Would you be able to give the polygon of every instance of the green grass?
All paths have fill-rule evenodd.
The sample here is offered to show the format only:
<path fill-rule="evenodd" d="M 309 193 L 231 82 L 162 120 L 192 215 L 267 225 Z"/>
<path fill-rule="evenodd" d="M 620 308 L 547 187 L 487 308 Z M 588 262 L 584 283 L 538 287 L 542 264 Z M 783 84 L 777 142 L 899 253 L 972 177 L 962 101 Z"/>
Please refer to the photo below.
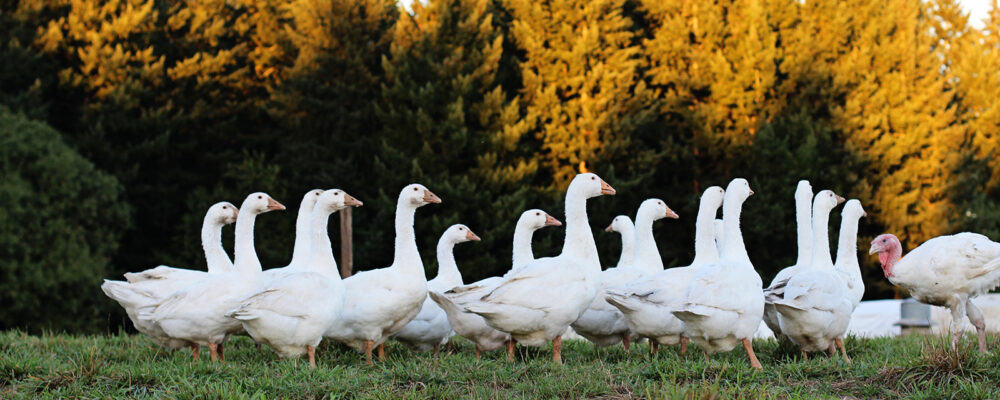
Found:
<path fill-rule="evenodd" d="M 480 362 L 475 361 L 470 342 L 458 338 L 436 358 L 430 353 L 414 353 L 395 343 L 388 344 L 388 360 L 367 367 L 359 353 L 324 342 L 318 352 L 318 369 L 310 369 L 305 361 L 280 361 L 267 347 L 257 348 L 246 338 L 236 338 L 227 344 L 225 363 L 210 363 L 205 350 L 201 361 L 193 362 L 188 351 L 171 352 L 157 347 L 144 337 L 133 335 L 95 336 L 50 335 L 34 336 L 19 332 L 0 333 L 0 398 L 489 398 L 782 398 L 852 397 L 857 398 L 1000 398 L 1000 350 L 996 335 L 988 339 L 995 354 L 981 355 L 974 351 L 972 337 L 966 336 L 960 355 L 945 351 L 945 338 L 917 336 L 873 339 L 848 338 L 846 343 L 854 364 L 816 353 L 804 362 L 790 346 L 780 346 L 773 341 L 755 341 L 754 346 L 765 370 L 753 371 L 741 349 L 713 356 L 708 363 L 695 346 L 684 358 L 668 347 L 651 359 L 646 344 L 634 346 L 627 355 L 620 346 L 596 350 L 587 342 L 566 341 L 563 352 L 564 366 L 553 364 L 550 349 L 522 349 L 519 360 L 509 364 L 502 352 L 486 353 Z"/>

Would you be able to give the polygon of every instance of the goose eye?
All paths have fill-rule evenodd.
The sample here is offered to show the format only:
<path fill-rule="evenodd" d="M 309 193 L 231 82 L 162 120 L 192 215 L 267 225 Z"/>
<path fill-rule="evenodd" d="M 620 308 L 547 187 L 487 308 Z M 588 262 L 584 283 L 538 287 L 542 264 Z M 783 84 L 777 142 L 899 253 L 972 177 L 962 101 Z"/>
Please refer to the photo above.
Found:
<path fill-rule="evenodd" d="M 226 206 L 221 207 L 224 209 L 225 209 L 229 208 Z"/>
<path fill-rule="evenodd" d="M 459 228 L 460 231 L 464 230 L 464 228 Z"/>
<path fill-rule="evenodd" d="M 418 191 L 418 188 L 414 187 L 413 189 L 414 191 Z"/>
<path fill-rule="evenodd" d="M 262 195 L 261 197 L 259 194 L 258 199 L 262 199 Z"/>
<path fill-rule="evenodd" d="M 595 177 L 591 177 L 592 180 L 596 180 L 596 178 Z"/>

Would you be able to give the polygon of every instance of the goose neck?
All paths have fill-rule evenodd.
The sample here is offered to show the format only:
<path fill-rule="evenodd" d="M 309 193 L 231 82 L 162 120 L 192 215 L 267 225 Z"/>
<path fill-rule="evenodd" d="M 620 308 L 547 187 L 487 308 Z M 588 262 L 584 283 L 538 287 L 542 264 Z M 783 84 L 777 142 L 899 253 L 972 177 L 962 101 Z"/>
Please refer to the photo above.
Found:
<path fill-rule="evenodd" d="M 316 208 L 311 212 L 310 223 L 311 234 L 310 259 L 305 267 L 298 267 L 310 271 L 323 273 L 334 276 L 339 280 L 340 274 L 333 254 L 332 245 L 328 230 L 328 224 L 331 212 Z M 302 264 L 292 264 L 294 268 Z"/>
<path fill-rule="evenodd" d="M 618 264 L 615 266 L 619 268 L 628 266 L 633 264 L 636 256 L 636 233 L 634 225 L 627 224 L 631 226 L 627 226 L 620 231 L 622 244 L 622 252 Z"/>
<path fill-rule="evenodd" d="M 566 218 L 566 230 L 564 245 L 562 250 L 562 254 L 566 254 L 578 258 L 589 261 L 599 269 L 600 265 L 596 248 L 596 244 L 588 220 L 586 208 L 586 197 L 571 191 L 567 195 L 565 200 Z"/>
<path fill-rule="evenodd" d="M 309 204 L 308 200 L 302 202 L 298 211 L 295 227 L 295 235 L 292 259 L 289 264 L 291 266 L 297 265 L 307 261 L 310 257 L 311 219 L 313 207 Z"/>
<path fill-rule="evenodd" d="M 718 202 L 715 208 L 704 204 L 700 205 L 696 219 L 695 246 L 695 257 L 691 265 L 702 265 L 716 262 L 719 258 L 719 250 L 715 242 L 715 215 L 717 210 Z"/>
<path fill-rule="evenodd" d="M 532 241 L 534 230 L 524 224 L 519 222 L 515 228 L 513 239 L 513 249 L 511 269 L 517 268 L 525 264 L 534 260 L 532 248 Z"/>
<path fill-rule="evenodd" d="M 809 197 L 801 196 L 797 196 L 796 201 L 796 213 L 797 241 L 798 251 L 796 265 L 806 265 L 811 261 L 813 249 L 813 228 L 811 224 L 812 217 L 811 200 L 810 202 L 811 192 Z"/>
<path fill-rule="evenodd" d="M 641 213 L 637 218 L 635 224 L 636 248 L 635 265 L 644 272 L 657 272 L 663 270 L 663 263 L 657 247 L 653 233 L 653 225 L 654 219 L 647 213 Z"/>
<path fill-rule="evenodd" d="M 438 272 L 435 280 L 439 280 L 450 286 L 459 286 L 463 284 L 461 275 L 458 269 L 453 250 L 455 245 L 453 241 L 442 238 L 437 244 L 436 255 L 438 263 Z"/>
<path fill-rule="evenodd" d="M 209 273 L 221 273 L 233 271 L 233 263 L 226 251 L 222 243 L 222 229 L 224 225 L 215 221 L 212 217 L 206 216 L 202 227 L 201 234 L 202 246 L 206 257 L 207 269 Z"/>
<path fill-rule="evenodd" d="M 254 225 L 257 214 L 249 210 L 244 213 L 241 213 L 236 223 L 235 232 L 235 261 L 234 266 L 236 271 L 248 275 L 260 274 L 262 269 L 258 256 L 255 250 L 254 239 Z M 241 209 L 246 209 L 249 207 L 241 207 Z"/>
<path fill-rule="evenodd" d="M 424 276 L 423 264 L 420 257 L 415 238 L 414 225 L 414 218 L 416 206 L 406 200 L 401 198 L 398 202 L 395 217 L 395 229 L 394 252 L 393 266 L 400 268 L 404 271 Z"/>
<path fill-rule="evenodd" d="M 813 240 L 811 265 L 816 268 L 824 268 L 833 269 L 833 263 L 830 251 L 828 226 L 830 210 L 825 208 L 816 209 L 814 206 L 813 224 L 812 228 L 813 232 Z"/>
<path fill-rule="evenodd" d="M 724 247 L 720 258 L 727 260 L 740 261 L 749 264 L 750 260 L 746 250 L 740 226 L 740 220 L 743 200 L 730 196 L 728 189 L 724 203 L 723 215 L 724 237 Z"/>
<path fill-rule="evenodd" d="M 856 278 L 861 278 L 860 267 L 857 257 L 857 234 L 859 218 L 846 217 L 842 220 L 838 243 L 838 251 L 835 266 L 839 269 L 843 270 Z"/>

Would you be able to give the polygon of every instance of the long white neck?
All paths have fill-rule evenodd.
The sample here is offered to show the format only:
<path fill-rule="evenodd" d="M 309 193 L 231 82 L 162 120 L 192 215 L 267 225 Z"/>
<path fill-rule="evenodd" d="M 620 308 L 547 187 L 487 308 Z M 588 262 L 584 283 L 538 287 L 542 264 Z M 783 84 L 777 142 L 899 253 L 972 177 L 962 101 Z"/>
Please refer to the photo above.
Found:
<path fill-rule="evenodd" d="M 586 197 L 571 191 L 567 193 L 565 201 L 566 223 L 566 232 L 564 245 L 562 250 L 562 254 L 570 255 L 577 258 L 592 262 L 600 270 L 600 265 L 595 241 L 588 220 L 586 208 Z"/>
<path fill-rule="evenodd" d="M 740 226 L 740 220 L 743 201 L 736 198 L 735 195 L 730 195 L 731 191 L 727 189 L 723 206 L 724 243 L 724 247 L 722 251 L 721 258 L 725 260 L 731 260 L 744 262 L 749 264 L 750 260 L 744 243 Z"/>
<path fill-rule="evenodd" d="M 650 212 L 641 212 L 645 210 L 640 210 L 635 222 L 636 239 L 635 262 L 634 264 L 638 269 L 649 273 L 662 271 L 664 267 L 655 240 L 652 229 L 654 220 Z"/>
<path fill-rule="evenodd" d="M 340 279 L 340 273 L 333 254 L 332 246 L 328 230 L 328 224 L 329 218 L 332 213 L 320 208 L 314 208 L 310 215 L 311 242 L 310 251 L 310 260 L 301 264 L 292 264 L 293 268 L 300 268 L 305 270 L 323 273 L 336 277 L 336 279 Z"/>
<path fill-rule="evenodd" d="M 835 265 L 836 269 L 845 272 L 855 279 L 861 281 L 861 276 L 860 267 L 857 256 L 857 235 L 859 220 L 860 217 L 845 217 L 842 220 L 838 242 L 838 251 Z"/>
<path fill-rule="evenodd" d="M 715 241 L 715 216 L 717 209 L 703 203 L 700 204 L 698 214 L 696 218 L 695 247 L 695 256 L 691 265 L 703 265 L 715 262 L 719 260 L 719 251 Z"/>
<path fill-rule="evenodd" d="M 417 207 L 404 198 L 400 198 L 397 203 L 397 207 L 395 217 L 395 229 L 394 258 L 392 266 L 398 268 L 403 272 L 418 275 L 422 278 L 426 279 L 424 275 L 424 270 L 415 239 L 414 226 L 413 228 L 415 211 Z"/>
<path fill-rule="evenodd" d="M 288 266 L 294 266 L 305 262 L 309 260 L 311 256 L 310 251 L 311 227 L 311 217 L 312 211 L 315 205 L 315 200 L 311 201 L 307 197 L 314 196 L 310 193 L 302 202 L 298 211 L 295 228 L 295 238 L 292 258 Z"/>
<path fill-rule="evenodd" d="M 513 249 L 511 269 L 514 269 L 534 260 L 532 248 L 532 240 L 535 229 L 530 228 L 527 221 L 523 220 L 519 220 L 515 228 L 513 239 Z"/>
<path fill-rule="evenodd" d="M 436 254 L 438 265 L 438 272 L 434 280 L 445 285 L 451 287 L 463 285 L 463 280 L 456 263 L 453 251 L 455 244 L 452 240 L 442 237 L 437 244 Z"/>
<path fill-rule="evenodd" d="M 629 219 L 629 222 L 623 224 L 627 225 L 618 232 L 621 234 L 622 248 L 620 258 L 615 268 L 625 267 L 633 264 L 636 256 L 636 234 L 635 227 Z"/>
<path fill-rule="evenodd" d="M 245 205 L 239 209 L 244 210 L 237 219 L 235 230 L 235 255 L 234 270 L 246 275 L 251 275 L 260 274 L 262 269 L 259 259 L 255 250 L 254 239 L 254 226 L 257 215 Z"/>
<path fill-rule="evenodd" d="M 808 197 L 796 194 L 796 215 L 797 237 L 798 252 L 796 265 L 806 265 L 811 261 L 813 249 L 812 213 L 811 200 L 811 189 Z"/>
<path fill-rule="evenodd" d="M 218 222 L 214 216 L 206 215 L 202 226 L 201 235 L 202 244 L 206 259 L 208 273 L 221 273 L 233 271 L 234 265 L 229 256 L 226 252 L 221 239 L 221 231 L 224 225 Z"/>
<path fill-rule="evenodd" d="M 831 210 L 824 207 L 814 207 L 813 220 L 813 236 L 812 257 L 811 264 L 813 268 L 824 268 L 833 269 L 833 262 L 831 258 L 828 233 L 828 225 L 829 215 Z"/>

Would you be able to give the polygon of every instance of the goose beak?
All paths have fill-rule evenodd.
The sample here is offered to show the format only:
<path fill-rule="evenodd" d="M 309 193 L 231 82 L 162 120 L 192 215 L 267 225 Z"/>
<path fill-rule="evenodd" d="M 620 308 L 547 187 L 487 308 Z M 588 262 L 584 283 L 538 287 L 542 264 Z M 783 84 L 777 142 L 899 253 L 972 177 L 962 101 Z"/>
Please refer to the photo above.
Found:
<path fill-rule="evenodd" d="M 270 210 L 284 210 L 287 208 L 286 207 L 272 198 L 268 198 L 267 209 Z"/>
<path fill-rule="evenodd" d="M 239 211 L 239 210 L 234 207 L 233 212 L 233 219 L 234 221 L 238 219 Z"/>
<path fill-rule="evenodd" d="M 666 218 L 677 219 L 679 218 L 679 215 L 671 209 L 667 208 Z"/>
<path fill-rule="evenodd" d="M 479 241 L 481 240 L 480 237 L 470 230 L 468 230 L 466 235 L 466 239 L 470 241 Z"/>
<path fill-rule="evenodd" d="M 617 191 L 602 179 L 601 180 L 601 194 L 604 195 L 615 195 Z"/>
<path fill-rule="evenodd" d="M 423 201 L 427 203 L 440 203 L 442 202 L 440 198 L 436 195 L 428 190 L 427 191 L 425 188 Z"/>
<path fill-rule="evenodd" d="M 561 222 L 550 215 L 546 215 L 545 226 L 561 226 L 562 224 Z"/>
<path fill-rule="evenodd" d="M 846 199 L 844 197 L 837 195 L 835 195 L 836 199 L 837 199 L 837 203 L 838 205 L 844 202 L 845 202 Z"/>
<path fill-rule="evenodd" d="M 748 189 L 749 191 L 749 195 L 751 196 L 755 194 L 755 193 L 752 189 Z"/>
<path fill-rule="evenodd" d="M 611 232 L 613 231 L 612 226 L 614 224 L 610 224 L 603 230 L 606 232 Z"/>
<path fill-rule="evenodd" d="M 868 216 L 867 212 L 863 211 L 862 216 L 862 217 L 866 217 Z"/>
<path fill-rule="evenodd" d="M 345 193 L 345 206 L 353 206 L 357 207 L 363 205 L 363 202 Z"/>

